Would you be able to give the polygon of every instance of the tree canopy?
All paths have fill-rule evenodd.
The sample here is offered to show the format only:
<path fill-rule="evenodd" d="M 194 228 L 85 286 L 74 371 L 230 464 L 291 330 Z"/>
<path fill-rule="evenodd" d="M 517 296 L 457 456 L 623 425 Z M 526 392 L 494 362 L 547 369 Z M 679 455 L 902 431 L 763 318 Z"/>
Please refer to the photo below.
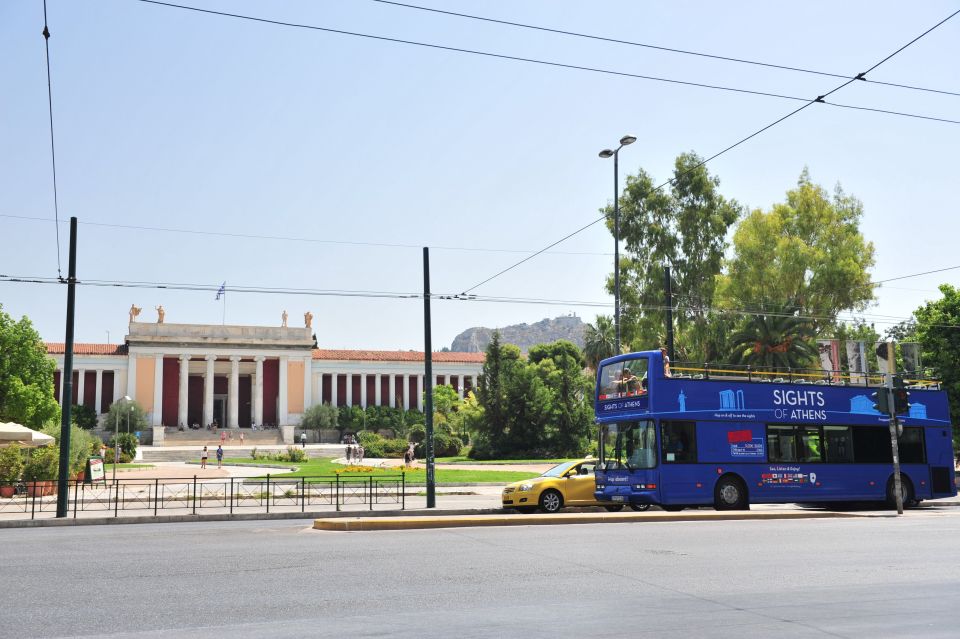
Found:
<path fill-rule="evenodd" d="M 913 313 L 916 320 L 916 336 L 921 346 L 924 365 L 935 368 L 949 399 L 951 413 L 955 424 L 960 416 L 960 368 L 956 365 L 960 360 L 960 296 L 960 289 L 944 283 L 938 288 L 944 296 L 940 300 L 928 302 Z"/>
<path fill-rule="evenodd" d="M 38 428 L 51 421 L 57 421 L 61 413 L 54 392 L 55 362 L 47 355 L 45 345 L 27 317 L 16 321 L 0 306 L 0 421 L 11 421 L 33 428 Z"/>

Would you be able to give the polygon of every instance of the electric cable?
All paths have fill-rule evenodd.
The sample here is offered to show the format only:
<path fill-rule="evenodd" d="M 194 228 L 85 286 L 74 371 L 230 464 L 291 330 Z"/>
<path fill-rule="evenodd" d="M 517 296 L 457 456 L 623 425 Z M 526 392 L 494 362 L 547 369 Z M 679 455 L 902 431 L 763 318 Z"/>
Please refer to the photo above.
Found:
<path fill-rule="evenodd" d="M 48 84 L 48 107 L 50 138 L 51 157 L 52 167 L 53 189 L 57 259 L 57 268 L 58 276 L 62 278 L 59 233 L 59 219 L 57 186 L 54 129 L 52 99 L 52 86 L 50 66 L 49 39 L 51 35 L 47 23 L 47 1 L 43 0 L 44 22 L 44 27 L 42 33 L 45 45 L 46 71 Z"/>

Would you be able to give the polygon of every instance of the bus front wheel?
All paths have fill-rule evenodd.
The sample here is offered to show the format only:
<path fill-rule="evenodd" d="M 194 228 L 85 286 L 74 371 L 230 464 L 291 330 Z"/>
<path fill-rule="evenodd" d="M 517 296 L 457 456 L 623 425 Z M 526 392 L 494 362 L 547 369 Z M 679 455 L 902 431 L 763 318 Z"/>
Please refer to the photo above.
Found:
<path fill-rule="evenodd" d="M 631 504 L 630 507 L 633 511 L 640 512 L 644 512 L 650 510 L 650 504 Z"/>
<path fill-rule="evenodd" d="M 743 481 L 738 477 L 733 475 L 729 475 L 720 478 L 717 483 L 715 489 L 715 509 L 719 511 L 722 510 L 745 510 L 749 508 L 747 491 Z"/>

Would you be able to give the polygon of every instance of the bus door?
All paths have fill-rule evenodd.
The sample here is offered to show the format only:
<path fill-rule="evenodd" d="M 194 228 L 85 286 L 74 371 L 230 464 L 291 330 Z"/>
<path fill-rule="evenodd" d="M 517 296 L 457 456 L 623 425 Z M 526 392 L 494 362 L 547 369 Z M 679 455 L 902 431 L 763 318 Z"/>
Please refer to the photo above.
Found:
<path fill-rule="evenodd" d="M 696 422 L 683 420 L 661 420 L 660 425 L 660 458 L 661 462 L 660 483 L 661 498 L 663 503 L 691 505 L 702 502 L 706 499 L 712 501 L 712 493 L 708 490 L 704 490 L 701 476 L 702 470 L 698 465 L 696 429 Z"/>
<path fill-rule="evenodd" d="M 605 487 L 604 494 L 616 501 L 629 501 L 637 503 L 659 503 L 659 473 L 657 469 L 657 446 L 656 429 L 653 420 L 639 420 L 606 424 L 601 429 L 601 462 L 604 472 Z"/>

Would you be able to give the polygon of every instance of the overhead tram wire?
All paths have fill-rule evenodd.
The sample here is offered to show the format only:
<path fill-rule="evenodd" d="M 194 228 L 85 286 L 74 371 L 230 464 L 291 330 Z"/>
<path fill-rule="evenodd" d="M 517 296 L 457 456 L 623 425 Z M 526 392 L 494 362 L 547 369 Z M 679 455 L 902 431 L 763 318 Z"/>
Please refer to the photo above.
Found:
<path fill-rule="evenodd" d="M 59 233 L 59 219 L 57 187 L 54 130 L 52 99 L 52 86 L 50 66 L 49 39 L 51 35 L 47 23 L 47 2 L 44 0 L 43 4 L 44 18 L 44 27 L 42 33 L 45 45 L 46 70 L 48 85 L 48 105 L 50 140 L 52 169 L 53 189 L 57 259 L 57 267 L 58 277 L 62 278 Z"/>
<path fill-rule="evenodd" d="M 190 11 L 199 13 L 232 18 L 294 28 L 305 29 L 374 40 L 487 57 L 492 58 L 609 75 L 714 90 L 800 102 L 807 102 L 807 98 L 763 91 L 640 74 L 588 66 L 564 63 L 436 44 L 349 31 L 299 23 L 295 23 L 207 9 L 156 0 L 135 0 L 147 4 Z M 868 109 L 864 107 L 820 101 L 825 105 L 842 108 L 870 110 L 888 115 L 935 121 L 948 124 L 960 125 L 960 120 L 956 120 L 880 109 Z M 858 76 L 849 80 L 853 81 L 861 78 Z"/>
<path fill-rule="evenodd" d="M 824 94 L 817 97 L 791 112 L 720 151 L 682 173 L 679 177 L 688 174 L 776 125 L 797 114 L 815 103 L 823 103 L 825 98 L 855 82 L 857 78 L 864 76 L 889 60 L 958 14 L 960 9 L 954 12 L 869 68 Z M 551 244 L 547 247 L 502 270 L 494 275 L 464 290 L 461 294 L 465 294 L 510 271 L 556 245 L 576 235 L 597 223 L 606 219 L 606 214 Z M 646 197 L 673 182 L 676 177 L 659 185 L 642 197 Z"/>
<path fill-rule="evenodd" d="M 409 293 L 382 291 L 302 289 L 249 286 L 232 286 L 230 292 L 252 294 L 280 294 L 306 296 L 375 299 L 422 300 L 422 293 L 416 292 Z M 577 307 L 609 308 L 613 305 L 609 302 L 598 302 L 528 298 L 473 296 L 465 298 L 457 294 L 432 294 L 431 298 L 443 301 L 456 300 L 466 300 L 481 303 L 491 303 Z M 200 284 L 96 280 L 77 281 L 77 286 L 86 286 L 130 289 L 171 290 L 183 292 L 216 292 L 221 284 Z M 852 314 L 848 317 L 808 314 L 790 315 L 775 311 L 755 311 L 732 308 L 705 308 L 700 306 L 678 304 L 673 310 L 696 310 L 721 314 L 733 314 L 743 316 L 792 317 L 813 320 L 837 320 L 852 321 L 862 317 Z M 15 276 L 0 274 L 0 283 L 42 284 L 63 285 L 59 278 L 36 276 Z M 911 318 L 896 316 L 883 316 L 889 319 L 875 319 L 872 323 L 893 325 Z M 666 310 L 666 306 L 646 306 L 646 310 L 657 311 Z M 931 326 L 950 328 L 960 328 L 958 324 L 936 324 Z"/>
<path fill-rule="evenodd" d="M 574 37 L 686 55 L 769 68 L 843 79 L 858 79 L 868 83 L 960 97 L 960 92 L 929 88 L 890 82 L 872 80 L 865 78 L 792 66 L 734 57 L 688 50 L 571 31 L 475 15 L 387 0 L 371 0 L 381 4 L 492 23 Z"/>
<path fill-rule="evenodd" d="M 156 227 L 126 224 L 80 221 L 79 224 L 96 227 L 153 232 L 176 233 L 243 239 L 265 240 L 353 246 L 410 249 L 422 250 L 423 244 L 412 244 L 343 240 L 337 240 L 302 237 L 268 235 L 252 233 L 243 233 L 169 227 Z M 529 253 L 530 250 L 484 247 L 442 246 L 428 245 L 432 250 L 474 252 L 503 253 Z M 557 251 L 551 253 L 556 255 L 609 257 L 613 254 L 608 252 L 571 251 Z M 47 218 L 0 213 L 0 218 L 6 218 L 44 222 L 51 221 Z"/>

